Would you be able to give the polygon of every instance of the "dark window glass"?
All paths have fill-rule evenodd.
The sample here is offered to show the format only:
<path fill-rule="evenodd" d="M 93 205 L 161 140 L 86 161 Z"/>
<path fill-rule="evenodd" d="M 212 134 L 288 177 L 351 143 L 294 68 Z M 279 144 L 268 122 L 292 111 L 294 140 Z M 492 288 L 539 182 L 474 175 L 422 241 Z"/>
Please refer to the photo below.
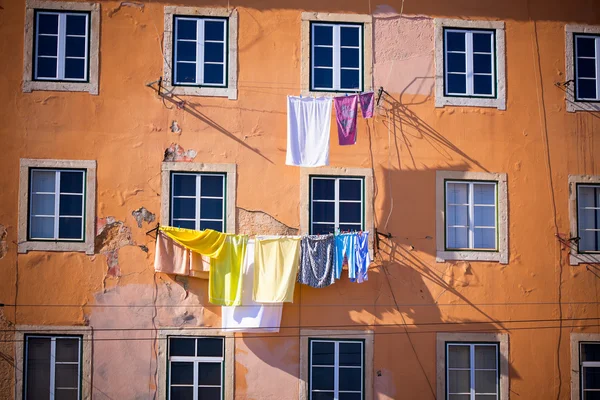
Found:
<path fill-rule="evenodd" d="M 51 338 L 27 338 L 27 345 L 26 378 L 26 400 L 47 399 L 50 397 L 50 358 Z"/>
<path fill-rule="evenodd" d="M 207 84 L 224 84 L 224 75 L 223 64 L 204 64 L 204 82 Z"/>
<path fill-rule="evenodd" d="M 64 218 L 60 217 L 59 220 L 59 239 L 82 239 L 82 226 L 83 218 Z"/>
<path fill-rule="evenodd" d="M 200 230 L 211 229 L 217 231 L 222 232 L 224 231 L 223 227 L 223 223 L 219 221 L 208 221 L 202 220 L 200 223 Z M 190 228 L 193 229 L 195 228 Z"/>
<path fill-rule="evenodd" d="M 195 338 L 172 338 L 168 340 L 170 341 L 169 354 L 171 356 L 195 356 Z"/>
<path fill-rule="evenodd" d="M 355 200 L 357 201 L 362 200 L 362 180 L 356 180 L 339 179 L 339 194 L 340 200 Z"/>
<path fill-rule="evenodd" d="M 327 342 L 311 341 L 312 348 L 311 361 L 312 365 L 322 365 L 333 366 L 334 364 L 335 342 Z"/>
<path fill-rule="evenodd" d="M 83 15 L 67 15 L 66 20 L 66 35 L 76 35 L 85 36 L 87 33 L 86 28 L 86 24 L 87 16 Z"/>
<path fill-rule="evenodd" d="M 577 63 L 577 69 L 578 77 L 583 78 L 595 78 L 596 72 L 596 60 L 594 59 L 582 58 L 578 58 Z"/>
<path fill-rule="evenodd" d="M 52 56 L 56 57 L 58 53 L 58 36 L 39 36 L 38 41 L 38 56 Z"/>
<path fill-rule="evenodd" d="M 339 368 L 339 391 L 360 391 L 362 382 L 362 373 L 361 368 Z"/>
<path fill-rule="evenodd" d="M 60 182 L 60 191 L 63 193 L 83 193 L 83 178 L 85 174 L 81 172 L 61 171 Z"/>
<path fill-rule="evenodd" d="M 334 390 L 334 367 L 319 367 L 313 366 L 311 375 L 312 389 L 315 390 Z"/>
<path fill-rule="evenodd" d="M 58 34 L 58 14 L 52 14 L 38 13 L 38 22 L 37 29 L 38 33 L 43 34 Z"/>
<path fill-rule="evenodd" d="M 339 202 L 339 220 L 340 224 L 343 223 L 361 223 L 362 211 L 362 207 L 361 203 L 349 203 Z"/>
<path fill-rule="evenodd" d="M 340 41 L 341 46 L 353 46 L 358 47 L 360 44 L 360 29 L 353 27 L 340 27 Z"/>
<path fill-rule="evenodd" d="M 349 70 L 341 69 L 341 88 L 346 89 L 358 89 L 360 85 L 360 70 Z"/>
<path fill-rule="evenodd" d="M 221 63 L 224 62 L 224 43 L 205 42 L 205 47 L 204 62 L 217 62 Z"/>
<path fill-rule="evenodd" d="M 198 390 L 198 399 L 203 400 L 221 400 L 221 388 L 219 387 L 199 387 Z"/>
<path fill-rule="evenodd" d="M 78 386 L 78 364 L 55 364 L 55 387 L 66 388 L 74 388 Z"/>
<path fill-rule="evenodd" d="M 55 398 L 57 400 L 79 400 L 78 393 L 77 389 L 55 389 L 56 393 Z"/>
<path fill-rule="evenodd" d="M 202 198 L 200 205 L 200 219 L 223 219 L 223 200 L 217 199 L 208 199 Z"/>
<path fill-rule="evenodd" d="M 453 94 L 466 94 L 466 75 L 460 74 L 448 74 L 447 79 L 447 92 Z"/>
<path fill-rule="evenodd" d="M 313 392 L 312 395 L 312 400 L 334 400 L 334 395 L 333 391 L 329 392 Z"/>
<path fill-rule="evenodd" d="M 177 30 L 177 39 L 181 39 L 196 40 L 197 28 L 195 20 L 188 20 L 176 18 Z"/>
<path fill-rule="evenodd" d="M 466 72 L 466 59 L 465 54 L 461 53 L 449 53 L 446 55 L 447 59 L 447 67 L 449 72 Z"/>
<path fill-rule="evenodd" d="M 85 78 L 85 73 L 86 63 L 84 59 L 69 59 L 68 57 L 65 61 L 65 78 L 70 79 L 81 79 Z"/>
<path fill-rule="evenodd" d="M 195 229 L 195 221 L 190 221 L 175 220 L 171 223 L 175 227 L 189 229 Z M 210 229 L 208 228 L 202 228 L 201 226 L 201 229 Z"/>
<path fill-rule="evenodd" d="M 339 226 L 339 230 L 345 232 L 347 231 L 352 232 L 358 231 L 362 230 L 362 225 L 360 224 L 340 224 Z"/>
<path fill-rule="evenodd" d="M 38 57 L 36 75 L 40 78 L 57 78 L 57 58 L 52 58 Z"/>
<path fill-rule="evenodd" d="M 320 45 L 333 46 L 333 27 L 329 26 L 315 25 L 313 27 L 313 45 Z"/>
<path fill-rule="evenodd" d="M 59 212 L 61 216 L 83 216 L 83 195 L 60 195 Z"/>
<path fill-rule="evenodd" d="M 576 37 L 576 53 L 577 57 L 595 57 L 595 39 L 592 37 Z"/>
<path fill-rule="evenodd" d="M 491 95 L 493 90 L 492 85 L 492 75 L 474 75 L 474 94 L 487 95 Z"/>
<path fill-rule="evenodd" d="M 596 362 L 600 362 L 600 343 L 582 343 L 581 346 L 582 351 L 581 358 L 581 362 L 585 362 L 589 361 Z"/>
<path fill-rule="evenodd" d="M 335 202 L 313 202 L 313 207 L 312 211 L 313 215 L 313 221 L 318 222 L 335 222 Z"/>
<path fill-rule="evenodd" d="M 197 46 L 196 42 L 187 41 L 183 41 L 179 40 L 181 41 L 177 41 L 177 61 L 185 61 L 196 62 L 196 52 Z M 189 64 L 192 65 L 194 64 Z M 195 69 L 195 64 L 194 67 Z"/>
<path fill-rule="evenodd" d="M 197 355 L 205 357 L 223 357 L 223 351 L 224 339 L 220 338 L 197 338 Z"/>
<path fill-rule="evenodd" d="M 219 197 L 223 197 L 223 192 L 224 176 L 216 175 L 203 175 L 201 179 L 201 196 Z"/>
<path fill-rule="evenodd" d="M 339 365 L 344 366 L 362 366 L 362 347 L 361 343 L 343 343 L 343 342 L 339 344 Z"/>
<path fill-rule="evenodd" d="M 596 89 L 595 80 L 582 79 L 578 79 L 578 98 L 587 99 L 596 99 Z"/>
<path fill-rule="evenodd" d="M 192 400 L 193 398 L 193 387 L 182 387 L 172 386 L 171 389 L 171 395 L 170 400 Z"/>
<path fill-rule="evenodd" d="M 335 200 L 335 179 L 320 179 L 312 178 L 312 195 L 313 199 L 318 200 Z"/>
<path fill-rule="evenodd" d="M 360 68 L 360 52 L 358 48 L 340 48 L 340 62 L 342 68 Z"/>
<path fill-rule="evenodd" d="M 466 51 L 465 42 L 465 33 L 457 32 L 446 32 L 446 47 L 447 51 L 462 51 L 462 52 Z"/>
<path fill-rule="evenodd" d="M 224 41 L 224 21 L 205 21 L 205 40 L 214 41 Z"/>
<path fill-rule="evenodd" d="M 339 400 L 362 400 L 362 394 L 360 393 L 340 393 L 339 398 Z M 477 396 L 476 400 L 489 400 L 487 399 L 481 399 L 478 397 Z M 496 400 L 494 399 L 488 399 L 491 400 Z"/>
<path fill-rule="evenodd" d="M 485 54 L 474 54 L 473 65 L 473 71 L 476 73 L 492 73 L 492 56 Z"/>
<path fill-rule="evenodd" d="M 194 378 L 194 362 L 171 362 L 170 366 L 171 378 L 171 384 L 193 384 Z"/>
<path fill-rule="evenodd" d="M 57 338 L 56 343 L 56 362 L 78 362 L 79 358 L 80 343 L 79 339 L 67 339 Z"/>
<path fill-rule="evenodd" d="M 199 385 L 221 385 L 221 379 L 222 363 L 209 363 L 201 362 L 198 366 L 198 381 Z"/>
<path fill-rule="evenodd" d="M 328 89 L 333 87 L 333 70 L 331 69 L 315 68 L 313 78 L 314 79 L 313 86 L 317 88 L 321 88 Z"/>
<path fill-rule="evenodd" d="M 192 63 L 179 63 L 179 61 L 176 65 L 177 71 L 176 70 L 177 78 L 177 82 L 184 83 L 194 83 L 196 79 L 196 65 Z"/>
<path fill-rule="evenodd" d="M 583 367 L 583 386 L 586 391 L 591 389 L 596 390 L 600 390 L 600 367 Z"/>
<path fill-rule="evenodd" d="M 315 67 L 333 67 L 333 47 L 314 47 L 314 58 L 313 62 Z"/>
<path fill-rule="evenodd" d="M 333 233 L 336 227 L 332 224 L 313 224 L 312 227 L 312 234 L 317 235 L 319 235 Z"/>
<path fill-rule="evenodd" d="M 196 200 L 193 198 L 173 198 L 172 207 L 173 205 L 173 218 L 179 218 L 194 219 L 196 216 Z"/>
<path fill-rule="evenodd" d="M 492 43 L 491 39 L 493 34 L 485 33 L 473 33 L 473 52 L 481 52 L 492 53 Z"/>
<path fill-rule="evenodd" d="M 196 196 L 196 175 L 190 174 L 177 174 L 173 176 L 173 187 L 172 191 L 174 196 Z"/>

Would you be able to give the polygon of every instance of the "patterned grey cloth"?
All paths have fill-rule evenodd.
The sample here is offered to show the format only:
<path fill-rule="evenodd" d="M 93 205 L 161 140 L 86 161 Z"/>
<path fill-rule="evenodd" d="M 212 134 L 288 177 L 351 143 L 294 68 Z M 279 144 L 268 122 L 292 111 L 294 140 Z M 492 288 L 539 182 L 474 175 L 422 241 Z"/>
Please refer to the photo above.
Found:
<path fill-rule="evenodd" d="M 298 282 L 308 285 L 315 288 L 322 288 L 333 284 L 335 279 L 334 272 L 334 255 L 335 249 L 334 234 L 327 235 L 314 235 L 302 237 L 301 241 L 300 264 L 298 276 Z"/>

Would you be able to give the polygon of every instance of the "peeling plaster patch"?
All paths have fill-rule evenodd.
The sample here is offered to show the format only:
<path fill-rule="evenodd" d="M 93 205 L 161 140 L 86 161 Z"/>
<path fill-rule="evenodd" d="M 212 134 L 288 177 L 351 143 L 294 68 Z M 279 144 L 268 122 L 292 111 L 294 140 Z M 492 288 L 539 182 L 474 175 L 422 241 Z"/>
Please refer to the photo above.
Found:
<path fill-rule="evenodd" d="M 146 253 L 148 253 L 149 250 L 147 246 L 143 245 L 141 245 L 137 246 L 141 248 L 140 249 Z"/>
<path fill-rule="evenodd" d="M 298 235 L 299 229 L 288 226 L 284 224 L 265 212 L 260 211 L 248 210 L 238 207 L 237 212 L 238 232 L 242 234 L 254 235 L 258 234 L 269 235 Z"/>
<path fill-rule="evenodd" d="M 179 134 L 183 131 L 182 130 L 177 121 L 173 120 L 171 126 L 170 125 L 171 132 L 178 134 Z"/>
<path fill-rule="evenodd" d="M 7 253 L 8 249 L 7 241 L 6 240 L 7 234 L 7 230 L 5 226 L 1 224 L 0 225 L 0 259 L 4 258 Z"/>
<path fill-rule="evenodd" d="M 107 274 L 112 277 L 116 277 L 120 276 L 120 270 L 118 262 L 118 251 L 123 247 L 130 245 L 135 247 L 135 243 L 132 238 L 131 229 L 125 225 L 122 221 L 115 220 L 114 217 L 98 218 L 97 227 L 97 235 L 95 238 L 95 253 L 102 254 L 107 257 L 108 270 Z"/>
<path fill-rule="evenodd" d="M 108 11 L 108 17 L 110 18 L 117 13 L 123 8 L 121 7 L 132 7 L 140 9 L 143 13 L 145 6 L 143 3 L 135 2 L 125 1 L 123 2 L 122 2 L 116 7 Z"/>
<path fill-rule="evenodd" d="M 192 149 L 185 151 L 182 147 L 175 143 L 172 143 L 165 151 L 163 162 L 192 162 L 198 153 Z"/>
<path fill-rule="evenodd" d="M 155 214 L 149 211 L 144 207 L 142 207 L 132 212 L 132 215 L 135 219 L 139 228 L 141 228 L 144 221 L 148 223 L 152 223 L 155 219 Z"/>

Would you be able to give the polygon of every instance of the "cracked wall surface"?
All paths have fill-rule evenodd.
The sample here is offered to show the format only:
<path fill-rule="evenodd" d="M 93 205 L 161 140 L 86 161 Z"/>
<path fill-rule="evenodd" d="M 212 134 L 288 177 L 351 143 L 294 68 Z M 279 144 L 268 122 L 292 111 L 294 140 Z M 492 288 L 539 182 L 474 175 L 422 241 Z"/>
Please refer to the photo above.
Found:
<path fill-rule="evenodd" d="M 0 224 L 0 259 L 4 258 L 7 253 L 8 249 L 7 237 L 8 233 L 7 234 L 7 229 L 4 225 Z"/>

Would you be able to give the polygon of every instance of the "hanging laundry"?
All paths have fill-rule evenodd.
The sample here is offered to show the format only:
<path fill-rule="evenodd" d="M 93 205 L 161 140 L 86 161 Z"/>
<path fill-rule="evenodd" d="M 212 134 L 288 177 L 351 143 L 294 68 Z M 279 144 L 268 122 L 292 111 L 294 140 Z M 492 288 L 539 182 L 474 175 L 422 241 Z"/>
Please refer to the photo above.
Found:
<path fill-rule="evenodd" d="M 327 235 L 317 235 L 305 236 L 301 239 L 300 262 L 298 277 L 298 282 L 316 288 L 321 288 L 326 287 L 334 283 L 335 279 L 334 272 L 334 262 L 335 242 L 333 234 Z"/>
<path fill-rule="evenodd" d="M 154 263 L 155 271 L 170 274 L 188 276 L 205 279 L 209 279 L 210 263 L 210 258 L 202 256 L 187 249 L 175 242 L 169 237 L 159 230 L 156 240 L 155 259 Z"/>
<path fill-rule="evenodd" d="M 283 303 L 276 303 L 265 305 L 254 302 L 253 298 L 255 247 L 255 241 L 250 239 L 247 244 L 242 271 L 243 277 L 241 307 L 231 306 L 226 306 L 222 307 L 222 329 L 229 331 L 270 332 L 279 332 L 283 307 Z"/>
<path fill-rule="evenodd" d="M 369 251 L 369 247 L 368 232 L 363 232 L 356 235 L 355 244 L 355 267 L 354 278 L 349 279 L 353 282 L 361 283 L 368 280 L 368 269 L 371 262 Z M 349 273 L 350 276 L 350 270 Z"/>
<path fill-rule="evenodd" d="M 203 231 L 164 226 L 161 226 L 159 229 L 176 242 L 186 248 L 195 252 L 212 258 L 216 258 L 222 250 L 227 235 L 213 230 L 208 229 Z"/>
<path fill-rule="evenodd" d="M 264 238 L 256 238 L 253 298 L 255 302 L 266 303 L 292 302 L 296 277 L 298 271 L 300 250 L 300 238 L 294 237 Z"/>
<path fill-rule="evenodd" d="M 222 250 L 217 258 L 211 258 L 211 263 L 209 285 L 209 301 L 213 304 L 225 306 L 240 305 L 241 299 L 243 280 L 242 268 L 248 240 L 248 236 L 244 235 L 227 235 Z"/>
<path fill-rule="evenodd" d="M 356 254 L 355 247 L 356 249 L 356 233 L 347 233 L 343 234 L 335 235 L 335 262 L 336 272 L 335 270 L 336 279 L 340 279 L 343 266 L 344 258 L 347 259 L 349 278 L 354 279 L 356 270 L 355 266 Z"/>
<path fill-rule="evenodd" d="M 359 95 L 361 110 L 363 118 L 372 118 L 374 111 L 374 92 L 367 92 Z"/>
<path fill-rule="evenodd" d="M 331 98 L 323 98 L 300 97 L 288 96 L 287 113 L 288 113 L 287 130 L 287 145 L 286 164 L 305 167 L 313 167 L 329 165 L 329 150 L 331 115 L 331 108 L 332 102 Z"/>
<path fill-rule="evenodd" d="M 353 95 L 349 96 L 336 97 L 334 100 L 339 143 L 341 145 L 352 145 L 356 143 L 357 132 L 356 129 L 357 119 L 358 95 Z"/>

